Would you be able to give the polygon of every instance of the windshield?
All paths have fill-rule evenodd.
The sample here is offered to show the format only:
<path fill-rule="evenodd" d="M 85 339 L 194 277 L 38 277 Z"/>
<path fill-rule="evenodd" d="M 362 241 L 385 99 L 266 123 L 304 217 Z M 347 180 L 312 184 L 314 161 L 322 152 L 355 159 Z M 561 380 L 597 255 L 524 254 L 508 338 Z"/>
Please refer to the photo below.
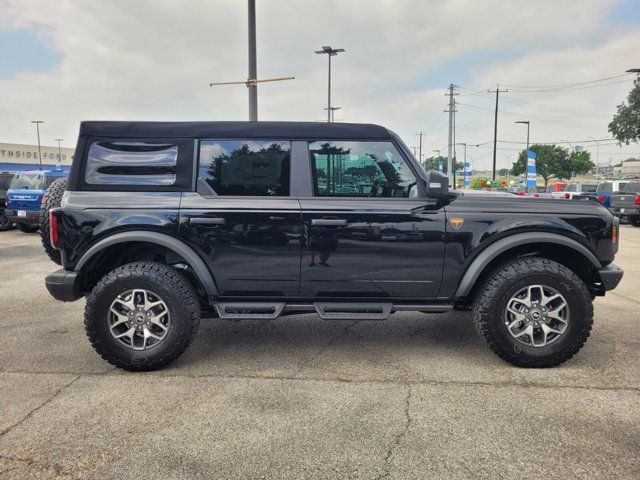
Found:
<path fill-rule="evenodd" d="M 10 189 L 20 189 L 39 190 L 43 190 L 45 187 L 45 179 L 43 174 L 25 173 L 17 173 L 13 179 L 10 186 Z"/>
<path fill-rule="evenodd" d="M 624 193 L 636 193 L 640 192 L 640 182 L 630 182 L 623 186 L 620 191 Z"/>
<path fill-rule="evenodd" d="M 591 193 L 595 193 L 597 189 L 597 185 L 595 184 L 582 184 L 581 189 L 582 192 Z"/>

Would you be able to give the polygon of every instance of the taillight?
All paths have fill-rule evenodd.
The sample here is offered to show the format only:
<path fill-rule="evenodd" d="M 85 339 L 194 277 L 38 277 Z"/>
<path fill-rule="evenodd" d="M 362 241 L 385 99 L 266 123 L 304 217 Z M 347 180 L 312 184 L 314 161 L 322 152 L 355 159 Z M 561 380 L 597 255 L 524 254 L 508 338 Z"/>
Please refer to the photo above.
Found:
<path fill-rule="evenodd" d="M 605 195 L 599 195 L 597 198 L 600 203 L 601 201 L 601 203 L 605 201 L 606 197 Z"/>
<path fill-rule="evenodd" d="M 42 195 L 39 195 L 39 202 L 41 206 L 44 204 L 44 194 L 40 194 Z"/>
<path fill-rule="evenodd" d="M 635 203 L 636 205 L 640 205 L 640 195 L 637 195 L 635 199 Z"/>
<path fill-rule="evenodd" d="M 571 197 L 570 193 L 565 193 L 565 199 L 570 199 Z"/>
<path fill-rule="evenodd" d="M 49 226 L 50 242 L 53 248 L 60 250 L 58 243 L 59 241 L 59 226 L 57 212 L 58 214 L 58 209 L 51 209 L 49 212 Z"/>

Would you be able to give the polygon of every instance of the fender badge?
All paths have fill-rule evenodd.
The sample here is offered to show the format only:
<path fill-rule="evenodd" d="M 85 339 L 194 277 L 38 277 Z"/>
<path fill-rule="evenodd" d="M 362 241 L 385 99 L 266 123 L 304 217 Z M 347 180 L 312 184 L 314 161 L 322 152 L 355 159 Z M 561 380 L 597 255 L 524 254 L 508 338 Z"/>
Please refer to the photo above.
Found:
<path fill-rule="evenodd" d="M 449 221 L 454 228 L 454 229 L 458 230 L 462 225 L 464 223 L 464 219 L 462 218 L 451 218 Z"/>

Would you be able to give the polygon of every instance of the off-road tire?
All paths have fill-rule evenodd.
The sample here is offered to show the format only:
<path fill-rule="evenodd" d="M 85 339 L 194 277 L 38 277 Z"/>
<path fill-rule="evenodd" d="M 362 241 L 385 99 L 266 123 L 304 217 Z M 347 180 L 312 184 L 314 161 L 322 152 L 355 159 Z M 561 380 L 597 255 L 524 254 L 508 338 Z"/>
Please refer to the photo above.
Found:
<path fill-rule="evenodd" d="M 549 259 L 533 257 L 515 259 L 499 265 L 484 281 L 474 298 L 472 307 L 474 324 L 480 335 L 497 355 L 515 366 L 529 368 L 544 368 L 556 366 L 572 358 L 581 348 L 589 336 L 593 321 L 593 307 L 591 295 L 585 284 L 573 271 L 562 265 Z M 569 307 L 570 317 L 566 331 L 554 342 L 543 347 L 525 346 L 510 335 L 505 324 L 505 309 L 510 298 L 526 285 L 542 284 L 553 288 L 563 295 Z"/>
<path fill-rule="evenodd" d="M 9 230 L 11 229 L 13 224 L 8 219 L 4 210 L 3 209 L 0 213 L 0 232 Z"/>
<path fill-rule="evenodd" d="M 40 229 L 41 241 L 45 252 L 54 263 L 61 265 L 61 252 L 52 247 L 50 240 L 50 229 L 49 212 L 51 208 L 59 207 L 64 193 L 67 187 L 68 182 L 68 178 L 60 178 L 53 181 L 43 196 L 40 223 Z"/>
<path fill-rule="evenodd" d="M 24 233 L 34 233 L 38 230 L 39 226 L 39 225 L 26 224 L 22 223 L 15 223 L 17 229 Z"/>
<path fill-rule="evenodd" d="M 628 223 L 633 226 L 638 227 L 640 227 L 640 215 L 634 215 L 632 216 L 628 216 Z"/>
<path fill-rule="evenodd" d="M 154 262 L 137 262 L 124 265 L 115 269 L 103 277 L 86 297 L 86 303 L 84 321 L 86 332 L 93 347 L 103 359 L 120 368 L 132 371 L 150 371 L 164 367 L 179 357 L 193 340 L 198 330 L 200 319 L 200 306 L 196 292 L 185 276 L 177 271 L 163 264 Z M 145 350 L 139 351 L 134 350 L 113 337 L 109 330 L 107 314 L 113 300 L 121 293 L 136 288 L 148 289 L 160 296 L 167 305 L 171 321 L 167 335 L 162 342 Z"/>

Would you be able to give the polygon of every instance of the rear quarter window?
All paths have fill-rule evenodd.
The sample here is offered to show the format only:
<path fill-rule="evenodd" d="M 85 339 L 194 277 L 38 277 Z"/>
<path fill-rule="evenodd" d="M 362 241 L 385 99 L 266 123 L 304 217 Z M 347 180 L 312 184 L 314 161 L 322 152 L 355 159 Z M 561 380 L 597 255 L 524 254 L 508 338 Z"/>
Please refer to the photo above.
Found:
<path fill-rule="evenodd" d="M 131 191 L 191 191 L 194 187 L 193 170 L 194 152 L 192 139 L 151 138 L 129 139 L 105 138 L 88 138 L 81 168 L 77 182 L 80 190 Z"/>

